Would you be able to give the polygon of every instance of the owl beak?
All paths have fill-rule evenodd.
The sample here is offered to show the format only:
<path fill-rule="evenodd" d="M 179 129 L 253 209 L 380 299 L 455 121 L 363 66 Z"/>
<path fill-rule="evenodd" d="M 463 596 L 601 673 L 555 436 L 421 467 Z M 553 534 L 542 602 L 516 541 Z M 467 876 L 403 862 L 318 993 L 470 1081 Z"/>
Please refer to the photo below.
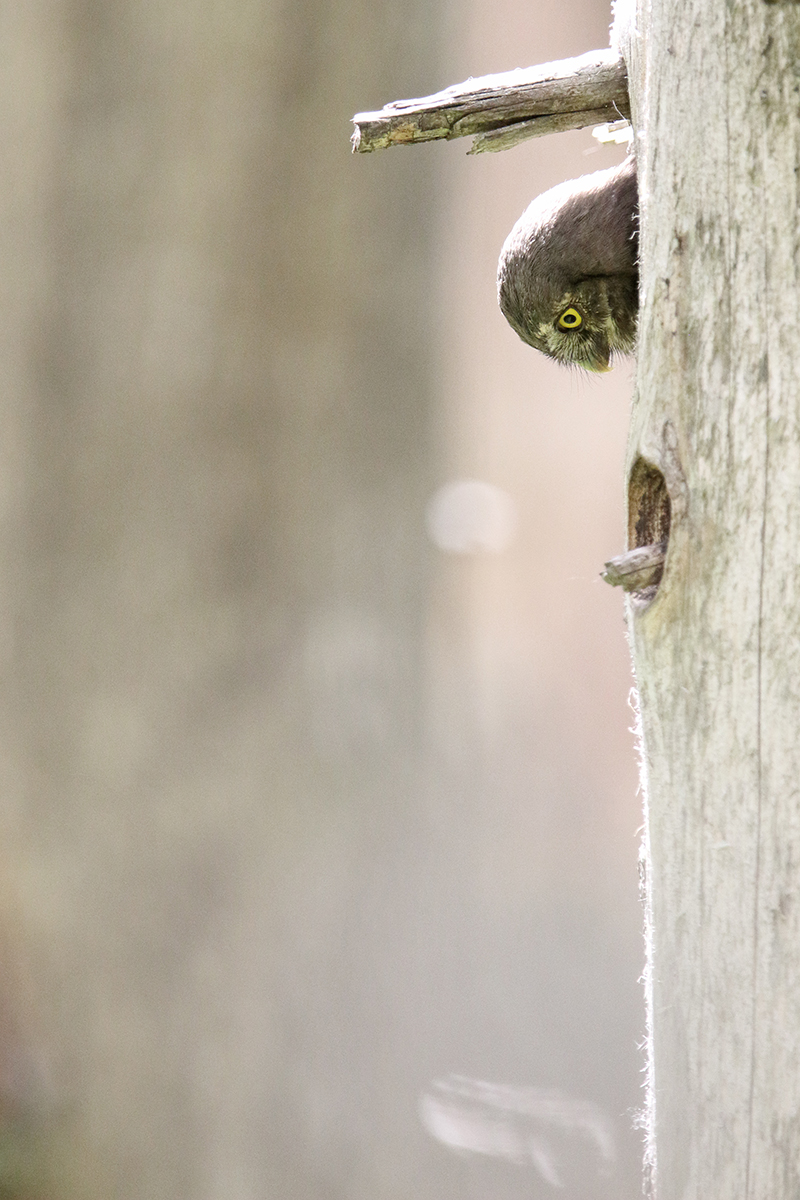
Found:
<path fill-rule="evenodd" d="M 594 373 L 606 373 L 612 370 L 609 350 L 601 351 L 599 349 L 593 358 L 585 361 L 581 364 L 584 368 Z"/>

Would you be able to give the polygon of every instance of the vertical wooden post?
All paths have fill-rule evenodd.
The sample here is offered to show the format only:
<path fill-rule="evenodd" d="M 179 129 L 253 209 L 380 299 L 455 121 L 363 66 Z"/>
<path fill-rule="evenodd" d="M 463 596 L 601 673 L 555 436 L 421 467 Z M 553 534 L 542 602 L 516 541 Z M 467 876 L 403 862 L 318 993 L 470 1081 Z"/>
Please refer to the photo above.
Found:
<path fill-rule="evenodd" d="M 794 1200 L 800 1192 L 800 514 L 800 6 L 751 0 L 709 6 L 697 0 L 658 0 L 641 6 L 629 58 L 642 199 L 642 293 L 638 382 L 629 453 L 630 475 L 642 479 L 642 462 L 660 472 L 669 494 L 669 550 L 657 596 L 630 599 L 629 622 L 640 699 L 648 806 L 646 872 L 650 930 L 651 1081 L 650 1144 L 658 1200 Z M 652 517 L 658 488 L 632 487 L 629 498 L 633 545 Z"/>

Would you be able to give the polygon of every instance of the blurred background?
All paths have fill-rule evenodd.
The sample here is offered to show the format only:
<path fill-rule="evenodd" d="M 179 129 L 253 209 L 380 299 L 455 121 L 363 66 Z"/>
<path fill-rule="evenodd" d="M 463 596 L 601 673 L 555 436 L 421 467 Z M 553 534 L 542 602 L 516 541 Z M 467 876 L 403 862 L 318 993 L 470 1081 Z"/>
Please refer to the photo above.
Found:
<path fill-rule="evenodd" d="M 350 115 L 476 75 L 561 58 L 608 44 L 608 0 L 400 0 L 392 5 L 366 0 L 3 0 L 0 330 L 0 879 L 0 1193 L 93 1200 L 622 1200 L 640 1195 L 641 942 L 636 867 L 639 819 L 622 598 L 597 578 L 604 560 L 624 549 L 623 462 L 632 368 L 589 379 L 557 368 L 516 339 L 496 309 L 494 269 L 504 237 L 532 197 L 553 184 L 622 159 L 583 130 L 468 159 L 466 141 L 350 156 Z"/>

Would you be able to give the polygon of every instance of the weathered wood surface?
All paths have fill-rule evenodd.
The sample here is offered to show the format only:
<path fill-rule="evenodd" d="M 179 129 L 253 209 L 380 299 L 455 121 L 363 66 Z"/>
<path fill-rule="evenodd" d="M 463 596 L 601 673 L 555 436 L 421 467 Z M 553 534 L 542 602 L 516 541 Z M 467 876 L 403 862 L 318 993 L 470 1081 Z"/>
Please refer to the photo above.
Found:
<path fill-rule="evenodd" d="M 608 561 L 604 564 L 605 568 L 600 576 L 611 586 L 620 586 L 626 591 L 641 591 L 660 581 L 666 556 L 667 543 L 658 543 L 650 545 L 638 547 Z"/>
<path fill-rule="evenodd" d="M 800 353 L 800 7 L 752 0 L 710 7 L 699 0 L 660 0 L 639 6 L 638 35 L 629 64 L 642 196 L 642 293 L 638 379 L 628 462 L 644 457 L 663 471 L 673 503 L 668 556 L 658 595 L 649 606 L 627 601 L 641 710 L 648 816 L 646 867 L 650 942 L 651 1047 L 649 1116 L 658 1200 L 793 1200 L 800 1195 Z"/>
<path fill-rule="evenodd" d="M 601 50 L 564 60 L 468 80 L 426 98 L 394 101 L 378 111 L 354 115 L 353 150 L 361 153 L 398 145 L 475 135 L 472 152 L 504 149 L 527 138 L 629 116 L 626 65 L 616 50 Z"/>

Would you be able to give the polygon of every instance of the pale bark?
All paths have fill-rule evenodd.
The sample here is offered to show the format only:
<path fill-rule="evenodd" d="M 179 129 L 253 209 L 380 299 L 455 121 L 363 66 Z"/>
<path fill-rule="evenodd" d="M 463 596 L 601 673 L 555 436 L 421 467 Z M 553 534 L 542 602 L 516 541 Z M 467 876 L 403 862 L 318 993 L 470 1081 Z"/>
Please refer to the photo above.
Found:
<path fill-rule="evenodd" d="M 642 281 L 638 381 L 629 452 L 630 468 L 643 460 L 662 471 L 672 504 L 666 568 L 655 600 L 630 599 L 629 621 L 641 707 L 648 818 L 647 878 L 652 1006 L 650 1132 L 659 1200 L 792 1200 L 800 1194 L 800 654 L 800 356 L 800 230 L 798 176 L 800 157 L 800 8 L 752 1 L 711 7 L 696 0 L 664 0 L 641 9 L 629 66 L 640 175 Z M 652 495 L 641 487 L 631 496 L 630 528 L 646 527 Z"/>
<path fill-rule="evenodd" d="M 361 153 L 398 145 L 468 136 L 476 137 L 470 153 L 508 148 L 525 139 L 629 116 L 626 67 L 617 50 L 599 50 L 578 57 L 469 80 L 428 97 L 390 102 L 380 111 L 357 113 L 352 120 L 356 128 L 352 137 L 353 150 Z"/>
<path fill-rule="evenodd" d="M 612 586 L 620 586 L 626 591 L 642 592 L 647 587 L 657 586 L 660 581 L 666 556 L 666 543 L 661 542 L 653 545 L 639 546 L 606 562 L 605 569 L 601 574 L 603 579 Z"/>

